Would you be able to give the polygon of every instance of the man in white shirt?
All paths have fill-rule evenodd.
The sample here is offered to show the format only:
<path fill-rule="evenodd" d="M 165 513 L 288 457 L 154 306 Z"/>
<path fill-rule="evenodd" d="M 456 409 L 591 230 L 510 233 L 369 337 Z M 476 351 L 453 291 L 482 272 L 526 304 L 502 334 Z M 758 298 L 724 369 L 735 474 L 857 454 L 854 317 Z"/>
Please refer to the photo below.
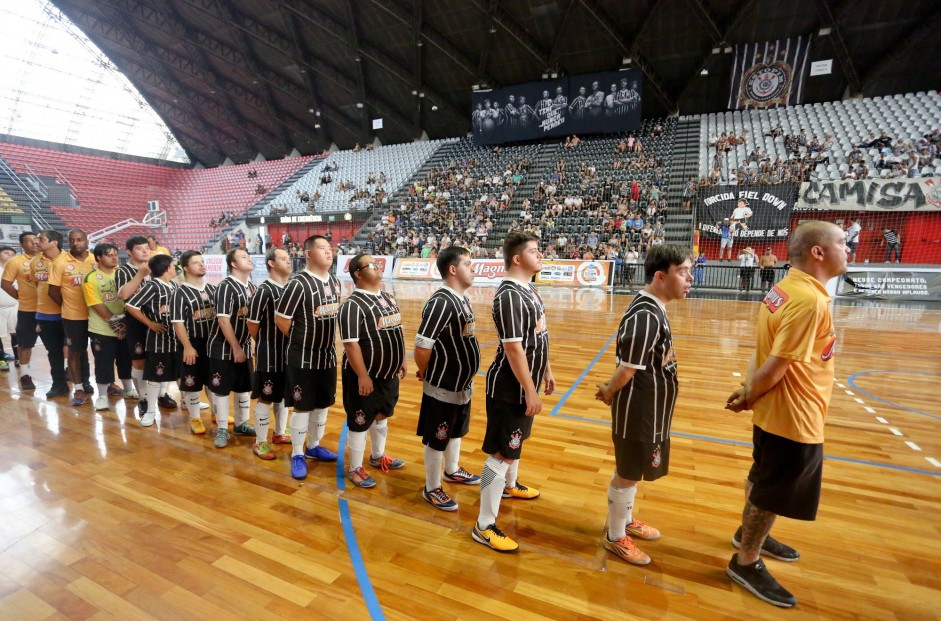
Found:
<path fill-rule="evenodd" d="M 850 253 L 849 263 L 855 263 L 856 259 L 856 249 L 858 244 L 861 231 L 861 226 L 858 221 L 857 217 L 854 216 L 849 218 L 850 226 L 845 230 L 846 240 L 846 246 Z"/>

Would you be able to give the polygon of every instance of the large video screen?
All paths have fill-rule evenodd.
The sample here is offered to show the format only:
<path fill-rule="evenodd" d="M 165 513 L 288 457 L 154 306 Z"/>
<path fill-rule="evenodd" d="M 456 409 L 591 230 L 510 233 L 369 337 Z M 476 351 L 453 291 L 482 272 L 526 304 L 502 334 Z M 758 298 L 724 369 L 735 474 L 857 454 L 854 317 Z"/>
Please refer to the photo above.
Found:
<path fill-rule="evenodd" d="M 599 133 L 632 131 L 641 125 L 642 73 L 640 69 L 627 69 L 620 71 L 578 75 L 564 78 L 519 84 L 502 88 L 472 93 L 472 106 L 471 121 L 475 142 L 479 144 L 495 144 L 582 133 Z"/>

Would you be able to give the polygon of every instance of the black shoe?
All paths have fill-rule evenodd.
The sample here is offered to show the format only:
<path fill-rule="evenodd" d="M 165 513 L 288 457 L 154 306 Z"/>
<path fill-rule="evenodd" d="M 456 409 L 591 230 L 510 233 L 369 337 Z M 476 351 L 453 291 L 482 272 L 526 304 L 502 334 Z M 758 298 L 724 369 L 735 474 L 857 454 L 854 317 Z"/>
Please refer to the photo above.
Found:
<path fill-rule="evenodd" d="M 776 540 L 768 534 L 765 540 L 760 551 L 761 555 L 770 557 L 780 561 L 789 562 L 794 562 L 800 559 L 800 553 L 793 548 Z M 739 527 L 733 536 L 732 541 L 732 545 L 737 549 L 741 548 L 742 527 Z"/>
<path fill-rule="evenodd" d="M 727 575 L 735 582 L 741 585 L 761 600 L 780 607 L 792 607 L 796 605 L 797 601 L 795 597 L 778 583 L 766 568 L 764 564 L 760 559 L 752 564 L 741 566 L 737 560 L 737 554 L 733 554 L 726 571 Z"/>
<path fill-rule="evenodd" d="M 93 395 L 95 391 L 94 387 L 89 383 L 83 383 L 82 388 L 82 389 L 86 394 L 87 395 Z"/>
<path fill-rule="evenodd" d="M 140 416 L 142 416 L 146 413 L 147 409 L 147 402 L 144 398 L 138 402 L 137 406 Z"/>
<path fill-rule="evenodd" d="M 173 399 L 166 393 L 158 398 L 158 407 L 166 409 L 176 409 L 178 406 L 177 402 Z"/>
<path fill-rule="evenodd" d="M 49 391 L 46 392 L 46 398 L 53 398 L 62 396 L 69 395 L 70 391 L 67 385 L 56 385 L 54 384 Z"/>
<path fill-rule="evenodd" d="M 20 379 L 20 384 L 21 390 L 26 391 L 33 391 L 36 387 L 32 379 L 29 375 L 23 375 Z"/>

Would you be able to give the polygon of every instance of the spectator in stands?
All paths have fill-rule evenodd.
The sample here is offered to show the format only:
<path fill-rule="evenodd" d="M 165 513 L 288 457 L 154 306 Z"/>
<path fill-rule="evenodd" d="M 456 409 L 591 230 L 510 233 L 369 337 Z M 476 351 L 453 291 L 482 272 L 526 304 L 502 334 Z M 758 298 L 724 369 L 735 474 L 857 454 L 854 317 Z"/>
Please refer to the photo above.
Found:
<path fill-rule="evenodd" d="M 778 259 L 773 253 L 772 247 L 768 246 L 765 253 L 758 260 L 760 270 L 759 273 L 761 284 L 760 286 L 762 290 L 770 289 L 774 283 L 774 269 L 778 263 Z"/>
<path fill-rule="evenodd" d="M 707 259 L 704 250 L 700 250 L 698 257 L 694 261 L 692 270 L 693 280 L 693 287 L 701 287 L 704 283 L 704 269 L 707 263 Z"/>
<path fill-rule="evenodd" d="M 740 280 L 739 291 L 750 291 L 753 284 L 753 278 L 757 261 L 754 251 L 751 247 L 746 247 L 738 257 L 740 264 Z"/>
<path fill-rule="evenodd" d="M 783 128 L 780 122 L 777 122 L 774 128 L 769 132 L 764 135 L 766 136 L 774 138 L 779 137 L 783 135 Z"/>
<path fill-rule="evenodd" d="M 353 150 L 355 152 L 359 153 L 362 149 L 361 145 L 357 142 L 354 147 Z"/>
<path fill-rule="evenodd" d="M 896 263 L 901 263 L 901 239 L 898 233 L 888 225 L 883 227 L 883 239 L 879 245 L 885 247 L 885 263 L 895 262 Z M 889 261 L 891 256 L 894 261 Z"/>
<path fill-rule="evenodd" d="M 159 255 L 163 255 L 172 256 L 171 252 L 166 247 L 159 245 L 156 239 L 153 235 L 149 235 L 151 236 L 147 236 L 147 240 L 150 251 L 151 256 Z"/>
<path fill-rule="evenodd" d="M 718 222 L 716 225 L 719 230 L 721 238 L 720 245 L 720 253 L 719 260 L 731 260 L 731 254 L 734 243 L 734 234 L 735 228 L 731 223 L 730 218 L 725 218 L 722 222 Z"/>

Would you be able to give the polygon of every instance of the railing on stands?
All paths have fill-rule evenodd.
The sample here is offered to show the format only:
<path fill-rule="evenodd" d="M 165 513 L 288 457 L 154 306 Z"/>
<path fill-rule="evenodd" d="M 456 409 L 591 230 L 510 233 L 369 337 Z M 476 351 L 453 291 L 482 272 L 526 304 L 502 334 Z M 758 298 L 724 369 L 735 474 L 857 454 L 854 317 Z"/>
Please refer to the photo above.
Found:
<path fill-rule="evenodd" d="M 19 174 L 14 171 L 1 157 L 0 159 L 0 170 L 7 175 L 10 179 L 26 197 L 30 204 L 30 216 L 34 223 L 42 229 L 50 229 L 49 224 L 41 214 L 43 200 L 29 184 L 23 182 Z"/>
<path fill-rule="evenodd" d="M 58 183 L 66 185 L 70 190 L 71 194 L 77 201 L 79 196 L 78 191 L 65 174 L 60 171 L 55 167 L 53 165 L 53 169 L 55 172 L 55 179 Z"/>
<path fill-rule="evenodd" d="M 49 189 L 47 185 L 41 179 L 32 169 L 28 164 L 24 164 L 24 167 L 27 172 L 27 176 L 30 181 L 34 183 L 41 188 L 40 194 L 44 199 L 48 197 Z"/>
<path fill-rule="evenodd" d="M 694 280 L 693 285 L 694 289 L 708 289 L 715 290 L 764 292 L 761 279 L 761 268 L 751 268 L 751 276 L 742 278 L 742 269 L 736 262 L 731 263 L 707 264 L 702 270 L 701 274 L 694 270 L 693 274 Z M 622 287 L 632 286 L 638 289 L 644 285 L 644 268 L 642 263 L 632 264 L 622 263 L 621 268 L 615 272 L 615 287 Z M 786 270 L 782 267 L 775 267 L 773 271 L 772 285 L 777 284 L 786 274 Z"/>

